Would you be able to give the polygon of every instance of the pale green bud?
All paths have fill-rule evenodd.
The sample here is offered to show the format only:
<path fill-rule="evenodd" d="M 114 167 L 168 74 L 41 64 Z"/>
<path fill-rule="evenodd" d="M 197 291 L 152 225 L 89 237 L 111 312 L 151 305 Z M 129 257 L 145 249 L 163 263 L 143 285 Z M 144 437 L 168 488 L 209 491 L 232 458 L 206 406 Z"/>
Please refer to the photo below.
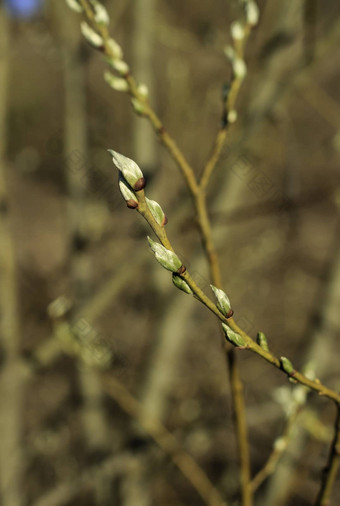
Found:
<path fill-rule="evenodd" d="M 138 115 L 144 115 L 145 113 L 145 107 L 141 101 L 134 97 L 131 98 L 131 103 L 134 110 Z"/>
<path fill-rule="evenodd" d="M 158 262 L 166 269 L 172 272 L 177 272 L 182 266 L 182 262 L 173 251 L 169 250 L 162 245 L 154 241 L 148 236 L 148 241 L 151 248 Z"/>
<path fill-rule="evenodd" d="M 282 356 L 281 358 L 280 356 L 280 361 L 282 369 L 288 374 L 290 375 L 294 373 L 295 370 L 291 361 L 287 358 Z"/>
<path fill-rule="evenodd" d="M 134 208 L 138 207 L 138 201 L 137 197 L 135 193 L 130 187 L 120 172 L 119 175 L 119 188 L 121 193 L 129 208 Z"/>
<path fill-rule="evenodd" d="M 66 0 L 66 4 L 67 4 L 69 8 L 76 12 L 80 13 L 83 12 L 83 8 L 82 7 L 78 2 L 77 0 Z"/>
<path fill-rule="evenodd" d="M 138 165 L 134 161 L 127 157 L 114 151 L 110 149 L 108 150 L 112 157 L 114 163 L 118 169 L 122 174 L 124 178 L 131 187 L 133 189 L 137 191 L 141 190 L 145 185 L 145 180 L 142 172 Z"/>
<path fill-rule="evenodd" d="M 233 69 L 234 74 L 237 79 L 242 80 L 244 79 L 247 73 L 247 67 L 245 61 L 238 57 L 234 59 L 232 63 Z"/>
<path fill-rule="evenodd" d="M 235 332 L 229 327 L 226 324 L 222 323 L 222 327 L 226 336 L 227 340 L 232 344 L 238 347 L 245 347 L 247 343 L 246 342 L 242 337 L 241 335 Z"/>
<path fill-rule="evenodd" d="M 110 38 L 107 42 L 107 46 L 108 46 L 110 52 L 110 56 L 115 60 L 121 60 L 123 55 L 123 52 L 121 47 L 114 39 Z M 112 66 L 111 60 L 109 60 L 109 62 L 111 65 Z"/>
<path fill-rule="evenodd" d="M 236 21 L 231 24 L 231 35 L 233 39 L 233 40 L 240 41 L 244 39 L 245 33 L 244 27 L 242 25 L 239 21 Z"/>
<path fill-rule="evenodd" d="M 118 58 L 117 59 L 113 59 L 109 60 L 109 63 L 112 68 L 117 72 L 122 75 L 125 75 L 129 73 L 129 68 L 128 64 L 124 61 Z"/>
<path fill-rule="evenodd" d="M 172 278 L 173 284 L 178 288 L 188 294 L 192 294 L 193 293 L 190 287 L 186 282 L 186 281 L 179 276 L 174 273 L 173 272 Z"/>
<path fill-rule="evenodd" d="M 214 285 L 210 285 L 213 292 L 217 300 L 217 307 L 221 312 L 223 315 L 227 316 L 231 309 L 231 305 L 228 297 L 223 290 L 220 289 L 215 287 Z"/>
<path fill-rule="evenodd" d="M 257 343 L 263 350 L 268 352 L 269 350 L 267 339 L 264 333 L 262 332 L 258 332 L 257 335 Z"/>
<path fill-rule="evenodd" d="M 273 446 L 274 446 L 275 451 L 282 453 L 287 447 L 287 439 L 284 437 L 280 437 L 276 439 Z"/>
<path fill-rule="evenodd" d="M 86 21 L 82 21 L 80 27 L 81 27 L 81 31 L 86 40 L 94 47 L 97 48 L 103 47 L 104 43 L 103 38 L 96 32 L 90 26 Z"/>
<path fill-rule="evenodd" d="M 140 96 L 144 98 L 148 97 L 149 92 L 148 87 L 144 84 L 142 83 L 138 85 L 138 92 Z"/>
<path fill-rule="evenodd" d="M 156 201 L 151 200 L 146 197 L 145 198 L 146 202 L 152 214 L 156 221 L 159 225 L 163 226 L 167 223 L 167 219 L 166 216 L 161 207 Z"/>
<path fill-rule="evenodd" d="M 257 4 L 253 0 L 249 0 L 246 5 L 246 11 L 247 23 L 251 26 L 253 27 L 257 25 L 259 18 L 259 9 Z"/>
<path fill-rule="evenodd" d="M 106 9 L 101 3 L 96 0 L 91 0 L 91 4 L 93 5 L 94 11 L 94 18 L 97 23 L 106 26 L 108 26 L 110 21 L 108 13 Z"/>
<path fill-rule="evenodd" d="M 233 109 L 228 112 L 228 116 L 227 118 L 229 123 L 231 124 L 236 122 L 238 115 L 237 116 L 237 111 L 234 109 Z"/>
<path fill-rule="evenodd" d="M 109 84 L 110 87 L 117 91 L 121 91 L 126 92 L 129 88 L 128 84 L 124 78 L 118 77 L 108 71 L 104 73 L 104 77 L 105 81 Z"/>

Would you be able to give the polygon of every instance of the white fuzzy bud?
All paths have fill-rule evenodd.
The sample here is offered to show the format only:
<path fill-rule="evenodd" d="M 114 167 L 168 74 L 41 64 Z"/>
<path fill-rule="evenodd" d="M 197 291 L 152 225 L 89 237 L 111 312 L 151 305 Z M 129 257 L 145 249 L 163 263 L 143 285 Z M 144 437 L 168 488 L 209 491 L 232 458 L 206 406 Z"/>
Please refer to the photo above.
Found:
<path fill-rule="evenodd" d="M 179 276 L 175 274 L 173 274 L 172 279 L 174 285 L 179 289 L 183 291 L 188 294 L 192 294 L 193 293 L 190 287 L 186 282 L 186 281 Z"/>
<path fill-rule="evenodd" d="M 217 307 L 221 312 L 223 315 L 227 316 L 231 308 L 230 300 L 223 290 L 217 288 L 213 285 L 210 285 L 213 292 L 217 300 Z"/>
<path fill-rule="evenodd" d="M 120 191 L 125 201 L 135 201 L 138 205 L 138 200 L 136 195 L 135 193 L 130 187 L 126 181 L 121 174 L 120 172 L 119 174 L 119 180 L 118 182 Z"/>
<path fill-rule="evenodd" d="M 244 27 L 242 25 L 239 21 L 236 21 L 231 24 L 231 35 L 234 41 L 240 41 L 244 39 L 245 33 Z"/>
<path fill-rule="evenodd" d="M 128 74 L 129 70 L 129 68 L 128 64 L 124 61 L 120 59 L 113 59 L 109 62 L 111 67 L 117 72 L 122 75 L 124 75 Z"/>
<path fill-rule="evenodd" d="M 77 0 L 66 0 L 66 4 L 67 4 L 69 8 L 76 12 L 80 13 L 83 12 L 83 8 L 82 7 L 78 2 Z"/>
<path fill-rule="evenodd" d="M 230 123 L 231 124 L 236 122 L 238 115 L 236 110 L 233 109 L 228 112 L 227 120 L 228 118 L 228 123 Z"/>
<path fill-rule="evenodd" d="M 97 48 L 103 47 L 104 43 L 103 39 L 98 33 L 93 30 L 87 22 L 83 21 L 82 21 L 80 27 L 81 25 L 81 31 L 86 40 L 94 47 Z"/>
<path fill-rule="evenodd" d="M 93 0 L 91 0 L 94 10 L 94 18 L 97 23 L 108 27 L 110 20 L 108 13 L 106 9 L 100 2 Z"/>
<path fill-rule="evenodd" d="M 133 189 L 137 191 L 143 188 L 139 188 L 141 180 L 145 181 L 142 171 L 139 167 L 134 161 L 129 158 L 110 149 L 108 150 L 112 157 L 113 162 L 122 174 L 124 178 L 131 187 Z"/>
<path fill-rule="evenodd" d="M 121 60 L 123 55 L 123 52 L 121 47 L 114 39 L 110 38 L 107 42 L 107 46 L 108 46 L 111 57 L 115 60 Z"/>
<path fill-rule="evenodd" d="M 246 11 L 247 23 L 251 26 L 253 27 L 257 25 L 259 20 L 259 9 L 257 4 L 253 0 L 249 0 L 246 5 Z"/>
<path fill-rule="evenodd" d="M 148 87 L 144 84 L 142 83 L 138 85 L 138 92 L 140 96 L 144 98 L 148 97 L 149 92 Z"/>
<path fill-rule="evenodd" d="M 237 79 L 242 80 L 244 79 L 247 73 L 247 67 L 245 62 L 243 59 L 236 57 L 233 61 L 232 63 L 233 69 L 234 74 Z"/>
<path fill-rule="evenodd" d="M 154 218 L 159 225 L 163 226 L 166 224 L 167 220 L 166 216 L 161 207 L 156 201 L 149 199 L 146 196 L 145 198 L 147 205 L 151 212 Z"/>
<path fill-rule="evenodd" d="M 169 250 L 162 245 L 154 241 L 148 236 L 148 241 L 151 248 L 158 262 L 166 269 L 172 272 L 176 273 L 182 266 L 182 262 L 178 257 L 173 251 Z"/>
<path fill-rule="evenodd" d="M 129 88 L 128 84 L 124 78 L 118 77 L 107 71 L 107 72 L 104 73 L 104 77 L 105 81 L 109 84 L 110 87 L 117 91 L 121 91 L 126 92 Z"/>
<path fill-rule="evenodd" d="M 241 335 L 235 332 L 229 327 L 226 324 L 222 323 L 222 327 L 226 336 L 226 337 L 229 342 L 237 347 L 242 347 L 246 346 L 246 342 L 242 337 Z"/>
<path fill-rule="evenodd" d="M 144 115 L 145 113 L 145 107 L 141 101 L 134 97 L 131 98 L 131 103 L 134 110 L 136 114 L 140 115 Z"/>
<path fill-rule="evenodd" d="M 287 447 L 287 442 L 286 438 L 282 437 L 279 437 L 274 443 L 274 447 L 275 451 L 280 452 L 280 453 L 284 451 Z"/>

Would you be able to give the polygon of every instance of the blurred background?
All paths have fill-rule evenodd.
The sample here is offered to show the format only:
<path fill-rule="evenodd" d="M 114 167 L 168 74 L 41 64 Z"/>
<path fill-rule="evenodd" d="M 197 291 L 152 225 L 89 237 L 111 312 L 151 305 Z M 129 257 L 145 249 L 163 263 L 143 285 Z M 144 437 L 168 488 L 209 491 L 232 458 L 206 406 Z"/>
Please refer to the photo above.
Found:
<path fill-rule="evenodd" d="M 147 245 L 148 227 L 137 213 L 127 209 L 118 191 L 116 171 L 106 150 L 111 148 L 136 160 L 148 179 L 147 195 L 160 203 L 169 218 L 167 230 L 174 247 L 202 289 L 209 293 L 209 277 L 189 196 L 175 164 L 157 140 L 146 121 L 134 115 L 127 94 L 113 91 L 103 80 L 104 63 L 100 54 L 90 48 L 80 35 L 80 17 L 60 0 L 2 0 L 0 11 L 0 423 L 0 502 L 2 506 L 103 505 L 142 506 L 204 505 L 198 493 L 147 431 L 141 429 L 127 392 L 140 401 L 144 415 L 161 421 L 176 437 L 182 447 L 198 462 L 225 499 L 239 504 L 239 470 L 228 375 L 219 326 L 204 306 L 174 288 L 167 272 L 156 263 Z M 273 353 L 290 357 L 298 370 L 308 365 L 328 386 L 339 390 L 340 224 L 340 116 L 339 93 L 340 65 L 340 7 L 337 0 L 261 1 L 259 26 L 253 31 L 245 54 L 249 70 L 237 103 L 238 116 L 209 187 L 210 212 L 226 291 L 232 301 L 236 321 L 254 337 L 259 330 L 266 333 Z M 221 123 L 221 90 L 231 77 L 230 65 L 223 54 L 231 22 L 241 16 L 237 1 L 108 0 L 105 4 L 111 17 L 110 32 L 124 49 L 124 56 L 137 80 L 147 84 L 153 106 L 199 175 Z M 309 393 L 306 405 L 281 373 L 251 353 L 238 351 L 247 409 L 252 471 L 254 476 L 267 461 L 275 441 L 284 432 L 289 443 L 273 474 L 260 485 L 255 501 L 262 506 L 312 505 L 318 490 L 321 473 L 327 459 L 335 413 L 332 402 Z M 331 505 L 340 503 L 340 481 L 335 482 Z M 102 369 L 117 382 L 103 384 Z"/>

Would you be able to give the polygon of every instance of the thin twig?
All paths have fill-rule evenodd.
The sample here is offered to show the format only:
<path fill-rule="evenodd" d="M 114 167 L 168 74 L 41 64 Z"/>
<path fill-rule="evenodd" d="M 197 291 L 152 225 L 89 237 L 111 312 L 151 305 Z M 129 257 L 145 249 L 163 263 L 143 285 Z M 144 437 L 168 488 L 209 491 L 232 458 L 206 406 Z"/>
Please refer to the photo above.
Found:
<path fill-rule="evenodd" d="M 321 486 L 314 506 L 328 506 L 330 502 L 331 493 L 333 488 L 337 473 L 339 465 L 340 453 L 340 406 L 337 406 L 337 413 L 335 422 L 334 427 L 334 435 L 330 450 L 327 464 L 323 471 L 321 481 Z"/>
<path fill-rule="evenodd" d="M 123 410 L 139 422 L 141 426 L 155 441 L 164 452 L 169 455 L 175 464 L 192 485 L 207 505 L 212 506 L 228 506 L 225 502 L 206 474 L 196 462 L 181 446 L 176 439 L 159 421 L 148 416 L 142 406 L 129 392 L 121 383 L 111 376 L 105 375 L 103 381 L 103 387 L 107 394 L 115 400 Z"/>

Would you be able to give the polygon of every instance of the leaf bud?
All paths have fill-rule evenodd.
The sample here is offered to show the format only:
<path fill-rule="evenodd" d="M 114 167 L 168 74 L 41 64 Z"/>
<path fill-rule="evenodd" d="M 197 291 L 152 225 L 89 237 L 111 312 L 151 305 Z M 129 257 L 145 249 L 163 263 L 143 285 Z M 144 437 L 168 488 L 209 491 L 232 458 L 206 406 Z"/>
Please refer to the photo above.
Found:
<path fill-rule="evenodd" d="M 114 151 L 110 149 L 108 151 L 111 155 L 114 163 L 132 189 L 139 190 L 134 186 L 139 184 L 141 180 L 145 180 L 142 172 L 138 165 L 134 161 L 127 157 Z"/>
<path fill-rule="evenodd" d="M 184 279 L 183 279 L 178 275 L 174 273 L 173 272 L 172 278 L 173 284 L 178 288 L 188 294 L 192 294 L 193 293 L 190 287 Z"/>
<path fill-rule="evenodd" d="M 227 340 L 232 344 L 237 347 L 245 347 L 247 344 L 245 340 L 243 339 L 241 335 L 235 332 L 229 327 L 226 324 L 222 323 L 222 327 L 226 336 Z"/>
<path fill-rule="evenodd" d="M 262 332 L 258 332 L 257 335 L 257 343 L 264 351 L 268 352 L 269 350 L 267 339 L 264 333 Z"/>
<path fill-rule="evenodd" d="M 182 262 L 178 257 L 173 251 L 169 250 L 162 245 L 154 241 L 148 236 L 148 241 L 151 248 L 155 256 L 157 261 L 166 269 L 172 272 L 176 273 L 182 266 Z"/>
<path fill-rule="evenodd" d="M 104 42 L 102 37 L 85 21 L 82 21 L 80 27 L 81 27 L 81 31 L 84 37 L 89 43 L 89 44 L 95 48 L 101 48 L 104 46 Z"/>
<path fill-rule="evenodd" d="M 167 222 L 165 214 L 162 209 L 160 205 L 155 201 L 147 198 L 146 196 L 145 198 L 147 205 L 151 212 L 154 218 L 159 225 L 164 226 Z"/>
<path fill-rule="evenodd" d="M 222 290 L 218 288 L 213 285 L 210 285 L 213 292 L 217 300 L 217 307 L 221 312 L 223 315 L 227 316 L 231 309 L 231 306 L 230 301 L 228 297 L 223 290 Z"/>

